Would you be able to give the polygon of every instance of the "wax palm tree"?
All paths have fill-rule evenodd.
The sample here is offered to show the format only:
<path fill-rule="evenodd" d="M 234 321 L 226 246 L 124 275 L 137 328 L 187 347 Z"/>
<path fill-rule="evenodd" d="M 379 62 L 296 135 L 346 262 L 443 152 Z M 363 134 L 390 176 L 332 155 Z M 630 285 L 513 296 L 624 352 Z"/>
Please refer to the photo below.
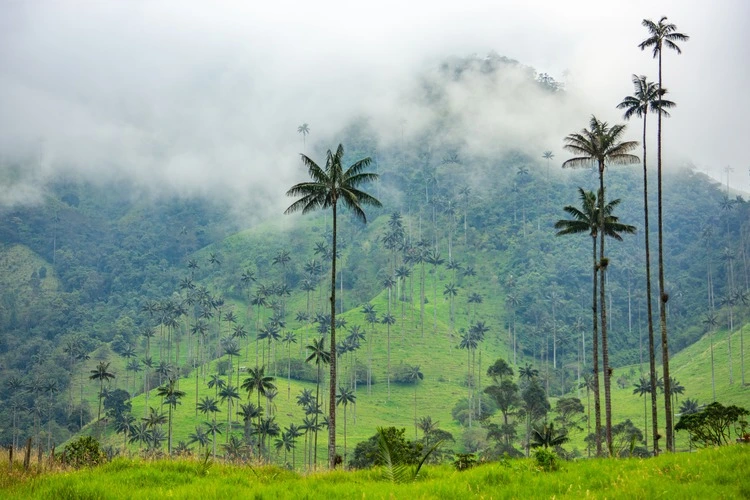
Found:
<path fill-rule="evenodd" d="M 140 422 L 130 427 L 132 428 L 129 431 L 129 438 L 128 440 L 129 444 L 139 443 L 139 451 L 143 451 L 142 450 L 143 443 L 148 445 L 151 441 L 151 430 L 146 422 Z"/>
<path fill-rule="evenodd" d="M 227 427 L 228 431 L 227 440 L 232 431 L 232 423 L 231 419 L 232 411 L 232 407 L 235 400 L 240 400 L 240 395 L 237 388 L 231 384 L 227 384 L 219 393 L 219 397 L 221 402 L 226 402 L 227 406 Z"/>
<path fill-rule="evenodd" d="M 356 401 L 356 396 L 352 389 L 346 388 L 340 386 L 338 394 L 336 399 L 337 405 L 344 405 L 344 455 L 343 460 L 346 464 L 347 456 L 347 408 L 349 403 L 354 404 Z"/>
<path fill-rule="evenodd" d="M 226 386 L 226 381 L 218 374 L 213 374 L 209 379 L 208 388 L 215 388 L 215 397 L 218 398 L 219 390 Z"/>
<path fill-rule="evenodd" d="M 180 404 L 180 399 L 186 395 L 186 393 L 178 389 L 176 383 L 176 379 L 170 378 L 166 384 L 158 388 L 157 394 L 164 399 L 163 405 L 164 404 L 168 405 L 168 453 L 171 457 L 172 451 L 172 432 L 173 412 L 178 404 Z"/>
<path fill-rule="evenodd" d="M 593 249 L 592 298 L 592 341 L 593 361 L 595 412 L 596 423 L 595 432 L 597 443 L 597 454 L 601 455 L 601 417 L 599 387 L 599 361 L 597 303 L 597 275 L 602 265 L 597 260 L 597 237 L 601 234 L 622 241 L 621 233 L 633 233 L 636 227 L 620 223 L 618 217 L 611 214 L 620 202 L 619 198 L 604 205 L 603 218 L 598 214 L 604 198 L 600 191 L 598 204 L 596 195 L 592 192 L 578 188 L 581 200 L 581 208 L 566 206 L 563 210 L 572 218 L 567 220 L 559 220 L 554 227 L 558 229 L 557 236 L 573 234 L 583 234 L 587 233 L 591 236 Z M 605 374 L 605 399 L 608 392 L 606 388 L 606 384 L 609 380 L 608 357 L 604 367 Z M 611 428 L 611 414 L 608 414 L 609 427 Z M 604 303 L 604 296 L 599 294 L 599 300 Z M 608 446 L 611 436 L 611 429 L 608 435 Z M 604 225 L 604 232 L 598 229 Z M 602 352 L 606 344 L 602 342 Z"/>
<path fill-rule="evenodd" d="M 662 345 L 662 354 L 663 376 L 666 387 L 665 402 L 666 426 L 667 430 L 666 434 L 667 447 L 668 451 L 674 451 L 674 445 L 673 424 L 671 414 L 671 403 L 669 393 L 669 358 L 666 316 L 666 303 L 669 297 L 665 290 L 663 256 L 663 219 L 662 186 L 662 113 L 657 113 L 657 185 L 658 193 L 657 197 L 658 213 L 658 258 L 660 302 L 660 325 Z M 649 32 L 649 37 L 638 45 L 641 49 L 652 48 L 653 52 L 653 57 L 658 59 L 658 89 L 663 89 L 662 68 L 662 51 L 664 47 L 675 50 L 680 55 L 681 50 L 677 43 L 689 40 L 689 36 L 676 31 L 676 25 L 666 22 L 668 17 L 664 16 L 656 23 L 651 20 L 643 19 L 642 24 Z M 658 100 L 657 109 L 661 109 L 662 92 L 658 92 Z"/>
<path fill-rule="evenodd" d="M 291 345 L 297 342 L 296 335 L 292 332 L 287 332 L 282 339 L 283 343 L 287 344 L 288 356 L 288 368 L 287 372 L 288 392 L 288 400 L 290 399 L 291 385 L 290 386 L 291 372 Z"/>
<path fill-rule="evenodd" d="M 98 380 L 100 384 L 99 395 L 99 401 L 97 418 L 98 426 L 98 434 L 101 435 L 101 409 L 102 403 L 103 385 L 105 381 L 108 382 L 113 379 L 115 379 L 115 375 L 107 370 L 109 370 L 110 363 L 102 361 L 97 364 L 96 368 L 90 371 L 89 380 Z"/>
<path fill-rule="evenodd" d="M 427 251 L 425 258 L 425 262 L 433 266 L 433 332 L 437 332 L 437 282 L 438 278 L 437 271 L 437 266 L 442 265 L 445 261 L 441 256 L 439 251 L 435 249 Z"/>
<path fill-rule="evenodd" d="M 330 352 L 325 350 L 325 341 L 323 337 L 317 339 L 313 339 L 312 343 L 306 347 L 309 353 L 310 353 L 305 361 L 309 363 L 312 361 L 315 363 L 317 372 L 316 379 L 316 390 L 315 401 L 316 405 L 319 404 L 320 399 L 321 365 L 327 364 L 331 364 L 331 356 Z M 315 449 L 317 450 L 317 430 L 315 433 Z M 317 412 L 314 420 L 317 426 L 318 421 Z M 317 453 L 315 455 L 315 465 L 317 462 Z"/>
<path fill-rule="evenodd" d="M 703 322 L 710 331 L 709 333 L 710 343 L 711 372 L 712 388 L 712 401 L 716 402 L 716 386 L 715 381 L 714 358 L 714 340 L 713 338 L 716 327 L 718 323 L 718 316 L 711 310 L 704 318 Z"/>
<path fill-rule="evenodd" d="M 298 126 L 297 131 L 297 132 L 301 134 L 303 138 L 303 148 L 306 148 L 306 136 L 310 133 L 310 129 L 308 124 L 306 123 L 301 124 L 303 125 Z"/>
<path fill-rule="evenodd" d="M 444 285 L 443 295 L 448 298 L 450 306 L 450 310 L 451 330 L 453 330 L 455 325 L 454 324 L 455 320 L 454 311 L 454 300 L 458 293 L 458 287 L 452 282 L 451 282 Z"/>
<path fill-rule="evenodd" d="M 387 382 L 388 398 L 390 398 L 390 388 L 391 370 L 390 333 L 391 325 L 395 324 L 396 319 L 393 315 L 388 312 L 381 317 L 380 323 L 387 325 Z"/>
<path fill-rule="evenodd" d="M 212 456 L 215 460 L 216 456 L 216 436 L 222 434 L 223 423 L 217 422 L 215 418 L 211 421 L 208 421 L 203 424 L 207 427 L 207 432 L 211 434 L 212 438 Z"/>
<path fill-rule="evenodd" d="M 215 428 L 216 420 L 216 413 L 220 412 L 217 399 L 211 398 L 207 396 L 202 398 L 196 406 L 197 411 L 207 416 L 208 416 L 209 412 L 212 416 L 212 420 Z M 213 454 L 215 458 L 215 451 L 216 453 L 215 433 L 213 433 Z"/>
<path fill-rule="evenodd" d="M 648 434 L 647 430 L 648 426 L 647 409 L 647 400 L 645 396 L 651 393 L 653 389 L 650 378 L 641 377 L 638 382 L 634 385 L 633 394 L 644 397 L 644 431 L 645 447 L 648 448 Z"/>
<path fill-rule="evenodd" d="M 415 433 L 415 439 L 417 435 L 417 390 L 418 382 L 424 379 L 424 375 L 421 370 L 419 365 L 410 366 L 407 377 L 410 382 L 414 384 L 414 411 Z"/>
<path fill-rule="evenodd" d="M 344 169 L 343 164 L 344 148 L 340 143 L 335 153 L 328 149 L 325 169 L 319 166 L 306 155 L 302 155 L 302 162 L 308 169 L 312 181 L 296 184 L 288 191 L 287 196 L 301 197 L 286 209 L 286 214 L 300 211 L 304 214 L 319 208 L 332 208 L 332 227 L 331 288 L 330 390 L 329 399 L 329 414 L 331 430 L 329 434 L 329 466 L 333 470 L 336 453 L 335 439 L 336 416 L 336 333 L 335 326 L 336 304 L 336 264 L 337 242 L 337 210 L 339 201 L 343 202 L 344 206 L 350 209 L 360 221 L 366 222 L 366 216 L 362 206 L 369 205 L 378 207 L 382 204 L 371 195 L 359 189 L 360 185 L 378 179 L 377 174 L 367 172 L 363 170 L 371 164 L 371 158 L 364 158 Z"/>
<path fill-rule="evenodd" d="M 195 432 L 190 434 L 188 437 L 188 443 L 191 444 L 198 443 L 200 450 L 207 446 L 210 441 L 207 431 L 200 425 L 195 427 Z"/>
<path fill-rule="evenodd" d="M 665 116 L 669 116 L 667 109 L 676 106 L 673 102 L 662 98 L 666 90 L 659 91 L 659 87 L 652 82 L 648 82 L 645 76 L 633 75 L 634 94 L 625 98 L 616 108 L 625 110 L 624 117 L 626 121 L 635 116 L 643 119 L 642 134 L 643 160 L 644 232 L 646 268 L 646 294 L 649 343 L 649 356 L 652 406 L 652 430 L 654 438 L 654 454 L 658 454 L 658 444 L 656 438 L 658 434 L 656 394 L 656 383 L 655 340 L 653 326 L 649 233 L 648 188 L 647 159 L 647 142 L 646 137 L 648 112 L 659 113 Z"/>
<path fill-rule="evenodd" d="M 247 391 L 249 399 L 253 392 L 257 392 L 257 404 L 259 408 L 261 406 L 260 401 L 261 396 L 265 397 L 268 391 L 276 389 L 276 387 L 273 382 L 275 378 L 264 374 L 265 366 L 249 370 L 249 377 L 244 380 L 241 386 L 243 390 Z"/>

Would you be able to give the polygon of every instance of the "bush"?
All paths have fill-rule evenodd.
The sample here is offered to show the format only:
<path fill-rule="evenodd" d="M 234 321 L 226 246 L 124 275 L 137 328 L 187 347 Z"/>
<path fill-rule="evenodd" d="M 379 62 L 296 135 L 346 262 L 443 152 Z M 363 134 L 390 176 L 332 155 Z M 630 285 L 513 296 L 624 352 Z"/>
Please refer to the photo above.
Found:
<path fill-rule="evenodd" d="M 290 378 L 297 380 L 311 382 L 315 383 L 317 379 L 317 369 L 315 365 L 306 363 L 302 359 L 296 358 L 291 358 L 290 363 Z M 321 383 L 324 379 L 325 375 L 327 372 L 326 367 L 321 367 Z"/>
<path fill-rule="evenodd" d="M 557 454 L 551 450 L 543 448 L 537 448 L 534 452 L 534 458 L 537 466 L 542 470 L 546 472 L 556 471 L 559 467 L 559 460 Z"/>
<path fill-rule="evenodd" d="M 475 466 L 478 462 L 476 457 L 474 454 L 458 453 L 456 455 L 456 459 L 453 463 L 454 468 L 458 471 L 466 470 Z"/>
<path fill-rule="evenodd" d="M 410 441 L 405 438 L 405 428 L 398 429 L 394 427 L 389 427 L 382 429 L 383 436 L 389 444 L 393 453 L 398 456 L 405 465 L 413 465 L 418 463 L 422 454 L 423 447 L 422 443 Z M 383 465 L 380 452 L 379 442 L 381 434 L 377 433 L 368 439 L 357 444 L 350 460 L 349 467 L 356 469 L 363 469 L 378 465 Z"/>
<path fill-rule="evenodd" d="M 101 449 L 98 441 L 90 436 L 83 436 L 64 447 L 64 463 L 72 466 L 76 468 L 86 467 L 90 467 L 101 464 L 105 461 L 105 455 Z"/>
<path fill-rule="evenodd" d="M 420 368 L 417 366 L 413 366 L 402 362 L 393 369 L 392 378 L 392 382 L 400 384 L 413 384 L 417 382 L 417 380 L 411 376 L 415 369 Z"/>
<path fill-rule="evenodd" d="M 475 406 L 473 417 L 473 421 L 476 422 L 488 418 L 496 413 L 497 409 L 496 403 L 487 395 L 483 393 L 477 395 L 481 402 L 481 418 L 480 420 L 476 400 L 473 402 Z M 451 413 L 454 420 L 458 421 L 461 425 L 466 426 L 468 425 L 469 417 L 469 403 L 467 398 L 463 398 L 456 403 Z"/>

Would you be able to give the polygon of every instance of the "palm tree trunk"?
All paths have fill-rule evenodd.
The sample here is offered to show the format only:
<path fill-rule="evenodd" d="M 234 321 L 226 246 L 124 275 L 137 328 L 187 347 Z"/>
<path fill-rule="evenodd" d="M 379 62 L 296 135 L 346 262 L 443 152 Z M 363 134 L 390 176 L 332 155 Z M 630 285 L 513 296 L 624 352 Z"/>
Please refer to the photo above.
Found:
<path fill-rule="evenodd" d="M 600 161 L 599 168 L 599 179 L 600 183 L 599 206 L 600 266 L 600 302 L 601 324 L 602 348 L 602 364 L 604 379 L 605 403 L 605 429 L 608 452 L 611 457 L 613 453 L 612 436 L 611 401 L 611 376 L 609 364 L 606 306 L 606 297 L 605 290 L 607 262 L 605 259 L 605 246 L 604 213 L 605 199 L 603 175 L 604 175 L 604 163 Z"/>
<path fill-rule="evenodd" d="M 665 401 L 666 435 L 666 445 L 668 451 L 674 451 L 673 423 L 671 407 L 668 338 L 666 316 L 666 310 L 668 295 L 665 290 L 664 277 L 663 248 L 663 214 L 662 191 L 662 117 L 660 111 L 657 115 L 657 173 L 658 195 L 658 252 L 660 307 L 660 322 L 662 359 Z M 662 69 L 661 50 L 659 50 L 659 91 L 658 98 L 658 109 L 661 109 Z"/>
<path fill-rule="evenodd" d="M 336 448 L 336 367 L 337 362 L 336 355 L 336 335 L 335 331 L 336 295 L 336 264 L 337 242 L 337 200 L 334 199 L 332 205 L 332 224 L 333 228 L 332 235 L 332 264 L 331 295 L 330 299 L 331 309 L 330 369 L 329 394 L 329 421 L 328 444 L 328 453 L 329 467 L 331 470 L 335 468 Z"/>
<path fill-rule="evenodd" d="M 593 239 L 593 277 L 592 316 L 593 326 L 592 349 L 592 357 L 594 384 L 593 390 L 594 394 L 595 424 L 595 433 L 597 456 L 602 456 L 601 429 L 601 407 L 600 396 L 599 373 L 599 352 L 598 329 L 598 300 L 597 293 L 598 287 L 597 276 L 598 272 L 597 253 L 597 239 L 595 234 Z"/>
<path fill-rule="evenodd" d="M 652 417 L 652 432 L 653 452 L 654 456 L 658 455 L 658 430 L 657 385 L 655 354 L 655 340 L 653 324 L 652 296 L 650 258 L 649 229 L 648 192 L 648 185 L 646 132 L 647 128 L 646 123 L 647 114 L 644 111 L 643 132 L 643 171 L 644 177 L 643 181 L 644 185 L 644 236 L 646 267 L 646 290 L 647 312 L 649 343 L 649 367 L 651 395 Z"/>

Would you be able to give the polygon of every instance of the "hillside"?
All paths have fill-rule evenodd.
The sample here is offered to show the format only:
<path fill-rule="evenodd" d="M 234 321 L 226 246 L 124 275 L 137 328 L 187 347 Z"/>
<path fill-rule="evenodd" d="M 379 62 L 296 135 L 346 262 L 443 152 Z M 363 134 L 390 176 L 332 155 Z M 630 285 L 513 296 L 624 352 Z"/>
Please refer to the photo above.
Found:
<path fill-rule="evenodd" d="M 259 403 L 280 427 L 301 423 L 305 414 L 294 402 L 302 390 L 316 391 L 315 366 L 303 363 L 312 340 L 324 336 L 330 270 L 330 215 L 276 216 L 250 227 L 240 226 L 227 200 L 178 197 L 150 198 L 128 183 L 94 184 L 72 177 L 50 183 L 43 203 L 2 209 L 0 259 L 8 270 L 0 327 L 2 401 L 0 441 L 17 443 L 29 436 L 59 444 L 81 430 L 98 435 L 99 383 L 88 378 L 101 362 L 115 378 L 105 385 L 110 405 L 126 404 L 116 387 L 130 393 L 134 423 L 147 416 L 149 406 L 167 412 L 155 389 L 173 377 L 185 394 L 174 411 L 174 444 L 186 440 L 211 417 L 195 410 L 202 398 L 218 399 L 218 423 L 228 417 L 217 385 L 207 383 L 231 376 L 240 402 L 229 391 L 223 398 L 236 404 Z M 382 176 L 372 189 L 384 208 L 367 210 L 367 225 L 343 213 L 339 220 L 338 301 L 340 342 L 360 329 L 340 360 L 340 380 L 356 392 L 356 404 L 346 409 L 348 447 L 371 436 L 379 425 L 405 427 L 412 438 L 415 418 L 429 417 L 456 438 L 454 450 L 480 450 L 488 438 L 476 422 L 489 408 L 478 404 L 489 366 L 502 357 L 518 372 L 529 364 L 549 398 L 578 394 L 579 379 L 590 369 L 591 239 L 587 236 L 555 237 L 554 222 L 565 216 L 562 206 L 580 204 L 576 188 L 595 189 L 599 179 L 588 170 L 561 171 L 562 154 L 551 162 L 519 145 L 487 155 L 471 149 L 469 138 L 453 134 L 455 112 L 445 101 L 445 89 L 517 70 L 518 63 L 500 57 L 489 67 L 469 58 L 443 66 L 419 97 L 437 112 L 430 131 L 399 143 L 382 144 L 366 120 L 357 120 L 340 133 L 348 164 L 367 155 L 376 159 L 372 168 Z M 727 199 L 721 187 L 702 174 L 670 166 L 664 185 L 666 256 L 672 373 L 686 389 L 680 397 L 709 402 L 710 368 L 706 360 L 706 315 L 715 310 L 717 400 L 748 406 L 750 399 L 741 377 L 740 327 L 748 321 L 748 203 L 741 197 Z M 633 394 L 641 360 L 647 361 L 642 236 L 638 233 L 609 244 L 608 293 L 611 361 L 624 387 L 614 389 L 615 422 L 628 418 L 640 427 L 644 402 Z M 623 199 L 616 212 L 621 221 L 642 227 L 641 167 L 619 167 L 606 170 L 607 197 Z M 236 389 L 257 365 L 275 377 L 278 395 L 270 402 Z M 415 384 L 388 382 L 390 352 L 391 378 L 399 369 L 418 367 L 424 377 Z M 553 99 L 562 99 L 560 90 L 529 75 L 526 84 Z M 110 417 L 106 430 L 110 446 L 122 446 Z M 289 360 L 294 361 L 297 380 L 284 381 Z M 466 333 L 482 329 L 482 338 L 473 347 Z M 730 385 L 727 337 L 733 331 Z M 327 146 L 315 144 L 310 155 L 318 160 Z M 245 424 L 238 419 L 234 436 L 239 440 Z M 585 447 L 579 434 L 573 443 L 580 453 Z M 366 388 L 368 365 L 375 383 Z M 512 445 L 520 449 L 520 427 Z M 225 427 L 219 443 L 230 440 Z M 374 314 L 361 312 L 369 303 Z M 318 436 L 321 455 L 325 437 Z M 133 442 L 131 452 L 145 444 Z"/>

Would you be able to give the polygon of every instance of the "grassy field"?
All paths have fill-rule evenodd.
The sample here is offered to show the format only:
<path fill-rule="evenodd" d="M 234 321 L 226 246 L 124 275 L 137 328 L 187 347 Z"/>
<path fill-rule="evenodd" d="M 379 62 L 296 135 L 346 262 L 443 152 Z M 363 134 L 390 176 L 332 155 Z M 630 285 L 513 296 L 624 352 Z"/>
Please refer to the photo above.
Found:
<path fill-rule="evenodd" d="M 415 482 L 394 485 L 384 479 L 380 469 L 351 472 L 322 472 L 303 475 L 273 466 L 257 467 L 212 464 L 206 468 L 197 460 L 151 461 L 120 459 L 96 468 L 73 471 L 56 469 L 24 473 L 17 468 L 10 472 L 5 466 L 0 473 L 0 496 L 7 498 L 79 499 L 162 498 L 393 498 L 482 498 L 486 499 L 517 498 L 750 498 L 750 482 L 746 476 L 750 466 L 750 446 L 734 445 L 696 452 L 664 455 L 650 459 L 588 460 L 562 463 L 559 470 L 551 472 L 542 471 L 531 458 L 484 464 L 463 472 L 456 471 L 450 466 L 426 467 Z"/>

